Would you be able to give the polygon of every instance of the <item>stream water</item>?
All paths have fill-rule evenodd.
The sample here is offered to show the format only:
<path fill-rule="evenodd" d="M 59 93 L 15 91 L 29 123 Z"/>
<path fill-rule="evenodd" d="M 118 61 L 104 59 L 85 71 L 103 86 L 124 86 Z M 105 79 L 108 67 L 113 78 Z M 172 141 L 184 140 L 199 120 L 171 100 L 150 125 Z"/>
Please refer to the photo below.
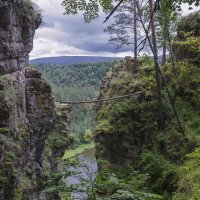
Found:
<path fill-rule="evenodd" d="M 67 178 L 67 183 L 70 185 L 78 186 L 79 189 L 78 190 L 73 192 L 72 195 L 74 199 L 85 200 L 87 199 L 87 192 L 86 192 L 91 185 L 91 184 L 94 180 L 98 169 L 97 164 L 95 157 L 95 148 L 91 148 L 84 151 L 79 157 L 79 162 L 78 167 L 74 168 L 75 167 L 71 167 L 69 170 L 76 174 Z M 80 189 L 82 190 L 84 191 L 80 191 Z"/>

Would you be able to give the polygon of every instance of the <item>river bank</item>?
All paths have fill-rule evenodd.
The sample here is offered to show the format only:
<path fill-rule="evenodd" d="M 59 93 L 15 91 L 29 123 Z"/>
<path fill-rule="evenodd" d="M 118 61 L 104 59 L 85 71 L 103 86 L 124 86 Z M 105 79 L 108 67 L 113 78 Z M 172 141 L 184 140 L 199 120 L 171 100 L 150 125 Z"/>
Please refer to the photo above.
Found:
<path fill-rule="evenodd" d="M 91 144 L 85 144 L 81 145 L 77 148 L 68 150 L 66 150 L 64 155 L 63 158 L 64 159 L 68 159 L 74 157 L 78 155 L 83 155 L 89 159 L 90 158 L 94 156 L 95 154 L 95 148 L 94 143 L 89 143 Z"/>

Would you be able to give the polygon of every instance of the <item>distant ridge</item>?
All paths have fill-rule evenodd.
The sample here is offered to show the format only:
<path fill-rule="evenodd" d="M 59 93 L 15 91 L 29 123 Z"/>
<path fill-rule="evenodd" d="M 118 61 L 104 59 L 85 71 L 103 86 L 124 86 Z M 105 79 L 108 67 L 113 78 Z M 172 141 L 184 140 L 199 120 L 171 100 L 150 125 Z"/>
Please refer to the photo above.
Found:
<path fill-rule="evenodd" d="M 71 64 L 78 63 L 95 62 L 106 62 L 116 60 L 122 59 L 118 57 L 104 57 L 86 56 L 61 56 L 59 57 L 47 57 L 34 59 L 29 61 L 30 64 L 36 64 L 34 65 L 43 64 Z"/>

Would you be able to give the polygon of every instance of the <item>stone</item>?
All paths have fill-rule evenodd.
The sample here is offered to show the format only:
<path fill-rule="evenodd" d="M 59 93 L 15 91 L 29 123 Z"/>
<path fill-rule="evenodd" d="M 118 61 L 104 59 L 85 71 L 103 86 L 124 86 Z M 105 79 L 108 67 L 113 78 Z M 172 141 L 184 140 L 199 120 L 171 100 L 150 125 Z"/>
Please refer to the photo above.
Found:
<path fill-rule="evenodd" d="M 24 14 L 25 10 L 22 0 L 15 0 L 11 1 L 0 1 L 0 59 L 1 57 L 0 64 L 0 75 L 3 74 L 14 72 L 24 67 L 28 64 L 27 59 L 28 55 L 32 49 L 33 45 L 32 43 L 35 31 L 38 28 L 42 21 L 41 14 L 32 7 L 29 13 Z"/>

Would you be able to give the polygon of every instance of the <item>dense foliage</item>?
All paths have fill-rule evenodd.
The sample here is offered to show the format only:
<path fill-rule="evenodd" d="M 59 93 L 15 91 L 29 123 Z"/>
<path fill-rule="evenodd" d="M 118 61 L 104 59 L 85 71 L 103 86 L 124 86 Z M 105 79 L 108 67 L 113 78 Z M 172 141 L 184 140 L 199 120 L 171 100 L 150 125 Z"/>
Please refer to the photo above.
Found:
<path fill-rule="evenodd" d="M 48 80 L 53 89 L 53 94 L 56 101 L 86 101 L 94 99 L 99 88 L 101 79 L 105 76 L 107 72 L 115 62 L 90 63 L 65 65 L 51 65 L 47 64 L 33 65 L 32 67 L 36 69 L 42 73 L 44 77 Z M 94 114 L 92 110 L 92 105 L 74 105 L 72 108 L 70 120 L 71 122 L 71 130 L 75 138 L 75 141 L 79 143 L 83 143 L 83 136 L 86 130 L 92 130 L 93 128 Z M 86 139 L 87 141 L 88 143 L 88 138 Z"/>
<path fill-rule="evenodd" d="M 179 23 L 177 29 L 177 36 L 174 43 L 174 50 L 176 54 L 176 59 L 179 60 L 187 59 L 194 64 L 199 65 L 200 63 L 200 55 L 199 51 L 200 41 L 200 23 L 199 12 L 196 12 L 182 18 Z"/>

